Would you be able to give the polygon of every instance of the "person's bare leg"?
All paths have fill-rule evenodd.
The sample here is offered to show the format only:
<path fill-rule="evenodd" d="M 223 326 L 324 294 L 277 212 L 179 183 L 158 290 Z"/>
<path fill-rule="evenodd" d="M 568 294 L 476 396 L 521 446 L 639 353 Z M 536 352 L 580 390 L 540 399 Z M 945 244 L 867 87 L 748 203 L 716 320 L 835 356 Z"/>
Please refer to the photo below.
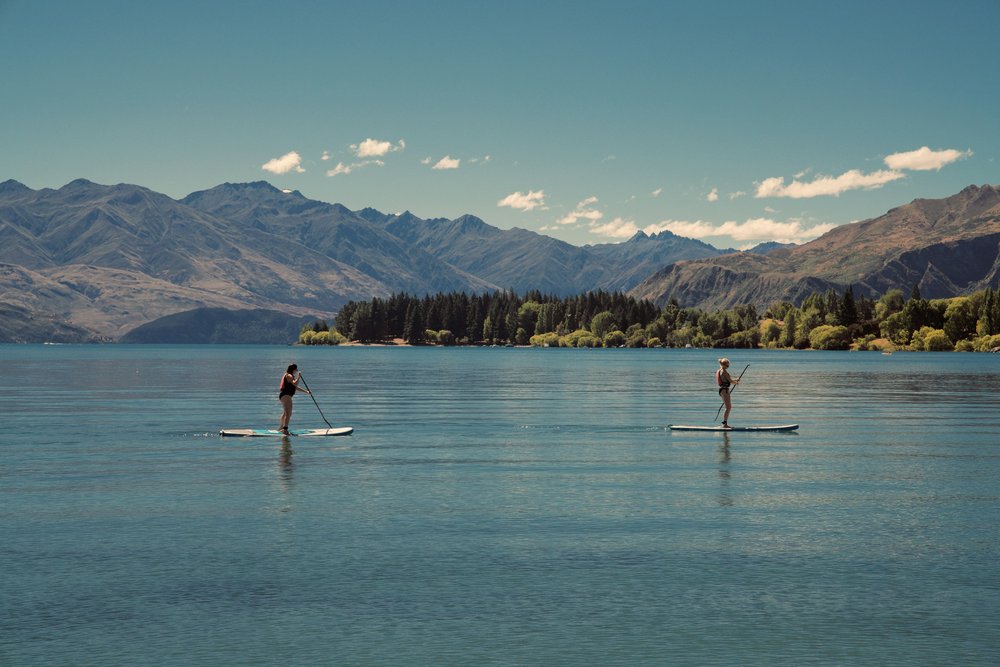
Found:
<path fill-rule="evenodd" d="M 287 395 L 281 397 L 281 402 L 283 410 L 279 423 L 279 430 L 287 430 L 289 425 L 292 412 L 292 397 Z"/>

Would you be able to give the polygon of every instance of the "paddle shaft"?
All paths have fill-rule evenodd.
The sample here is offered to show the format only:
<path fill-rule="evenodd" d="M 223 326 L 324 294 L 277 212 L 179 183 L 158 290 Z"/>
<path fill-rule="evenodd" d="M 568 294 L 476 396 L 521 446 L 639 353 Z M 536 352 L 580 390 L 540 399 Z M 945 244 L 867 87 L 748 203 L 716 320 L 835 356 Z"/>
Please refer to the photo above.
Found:
<path fill-rule="evenodd" d="M 735 388 L 735 387 L 739 382 L 748 368 L 749 368 L 749 362 L 735 382 L 732 387 L 728 390 L 730 394 Z M 723 407 L 725 407 L 725 402 L 723 402 L 718 411 L 717 410 L 716 421 L 721 413 Z"/>
<path fill-rule="evenodd" d="M 302 383 L 312 399 L 312 400 L 324 421 L 328 426 L 329 428 L 333 428 L 332 424 L 327 420 L 320 407 L 312 391 L 309 387 L 300 371 L 299 375 L 299 379 Z"/>

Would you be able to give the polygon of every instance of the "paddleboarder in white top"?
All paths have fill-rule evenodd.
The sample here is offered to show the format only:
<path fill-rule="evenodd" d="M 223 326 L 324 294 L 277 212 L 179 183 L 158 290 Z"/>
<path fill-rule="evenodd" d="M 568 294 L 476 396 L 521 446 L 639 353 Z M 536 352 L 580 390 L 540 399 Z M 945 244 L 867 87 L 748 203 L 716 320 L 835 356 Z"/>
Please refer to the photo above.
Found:
<path fill-rule="evenodd" d="M 308 394 L 312 393 L 307 388 L 298 386 L 301 378 L 301 374 L 297 372 L 297 364 L 292 364 L 288 366 L 286 371 L 282 378 L 279 391 L 279 400 L 281 403 L 283 411 L 279 423 L 279 431 L 285 435 L 289 435 L 288 428 L 293 408 L 292 398 L 298 389 Z"/>
<path fill-rule="evenodd" d="M 723 428 L 730 428 L 728 420 L 732 407 L 731 398 L 730 394 L 733 386 L 739 383 L 739 379 L 733 379 L 728 371 L 730 361 L 726 358 L 720 358 L 718 361 L 720 366 L 715 375 L 717 384 L 719 388 L 719 394 L 723 401 L 725 408 L 722 424 Z"/>

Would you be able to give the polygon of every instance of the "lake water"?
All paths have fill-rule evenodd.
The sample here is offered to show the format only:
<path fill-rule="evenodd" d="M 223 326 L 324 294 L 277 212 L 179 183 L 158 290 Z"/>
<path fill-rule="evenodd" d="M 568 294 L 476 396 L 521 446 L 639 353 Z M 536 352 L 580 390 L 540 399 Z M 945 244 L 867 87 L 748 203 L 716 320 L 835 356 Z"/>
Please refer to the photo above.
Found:
<path fill-rule="evenodd" d="M 1000 656 L 1000 354 L 726 351 L 736 372 L 751 364 L 734 397 L 735 425 L 800 423 L 798 433 L 683 433 L 664 430 L 669 423 L 711 424 L 720 402 L 712 385 L 718 351 L 124 346 L 0 346 L 0 448 L 0 665 L 997 665 Z M 330 422 L 357 428 L 353 436 L 333 439 L 221 439 L 220 427 L 277 426 L 279 375 L 296 361 Z M 308 395 L 296 395 L 293 427 L 325 426 Z"/>

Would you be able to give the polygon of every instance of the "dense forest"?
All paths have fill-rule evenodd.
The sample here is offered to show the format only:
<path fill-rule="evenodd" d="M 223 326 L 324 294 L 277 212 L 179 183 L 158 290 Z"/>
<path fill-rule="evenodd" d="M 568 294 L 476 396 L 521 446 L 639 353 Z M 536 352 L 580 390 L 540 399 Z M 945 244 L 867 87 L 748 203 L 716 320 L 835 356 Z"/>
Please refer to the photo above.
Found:
<path fill-rule="evenodd" d="M 798 306 L 787 302 L 774 303 L 761 314 L 753 305 L 714 312 L 682 307 L 673 299 L 664 308 L 619 293 L 593 292 L 573 297 L 554 297 L 535 291 L 522 295 L 510 292 L 474 295 L 455 293 L 419 297 L 403 294 L 346 304 L 337 314 L 333 329 L 322 319 L 302 327 L 299 344 L 381 343 L 399 339 L 411 344 L 470 345 L 529 345 L 543 347 L 689 347 L 854 350 L 989 351 L 1000 348 L 1000 289 L 987 289 L 968 296 L 926 300 L 915 287 L 907 299 L 900 290 L 892 290 L 876 300 L 856 295 L 851 287 L 840 293 L 812 294 Z"/>

